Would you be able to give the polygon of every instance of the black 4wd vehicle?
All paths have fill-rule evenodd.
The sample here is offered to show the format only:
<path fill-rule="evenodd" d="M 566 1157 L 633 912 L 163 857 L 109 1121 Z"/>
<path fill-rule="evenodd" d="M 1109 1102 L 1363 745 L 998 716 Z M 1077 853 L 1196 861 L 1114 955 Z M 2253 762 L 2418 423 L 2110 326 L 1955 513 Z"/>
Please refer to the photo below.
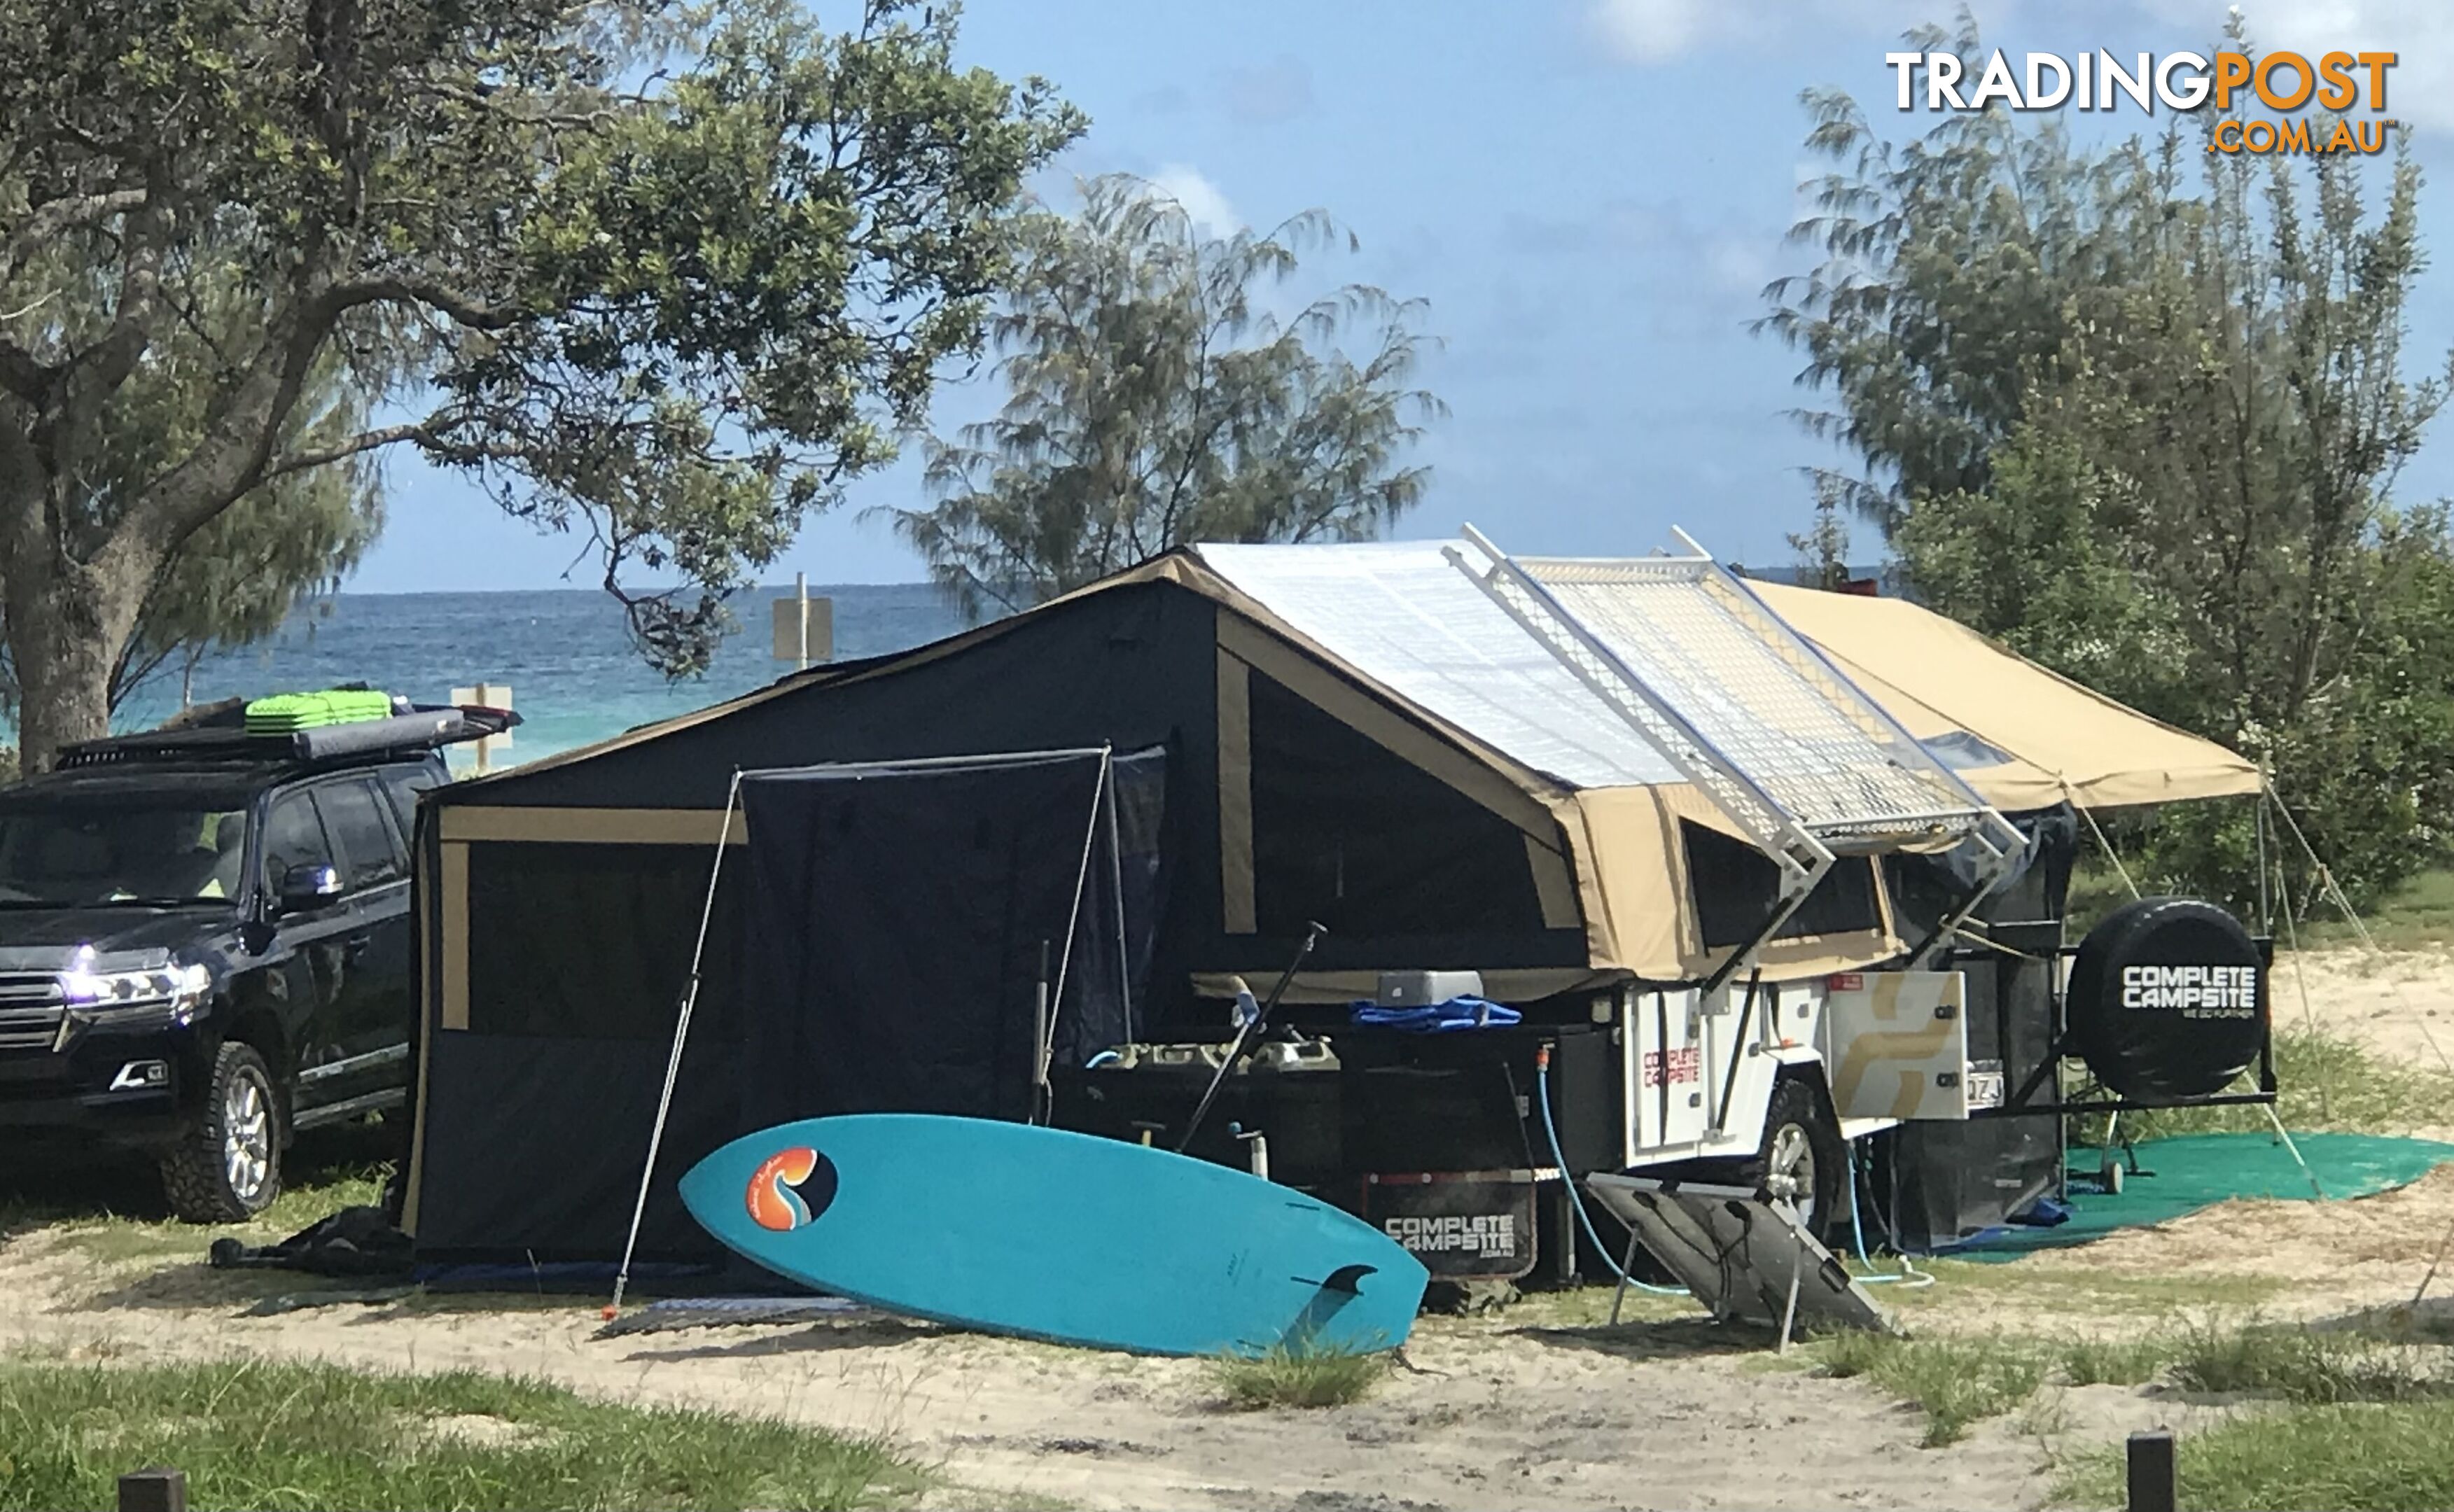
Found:
<path fill-rule="evenodd" d="M 439 746 L 501 731 L 517 717 L 495 710 L 427 709 L 281 736 L 250 736 L 234 704 L 214 723 L 70 747 L 54 771 L 0 790 L 0 1150 L 27 1150 L 50 1139 L 109 1143 L 156 1157 L 171 1209 L 190 1221 L 237 1221 L 264 1208 L 278 1194 L 282 1153 L 293 1130 L 396 1107 L 404 1099 L 411 1023 L 409 862 L 416 793 L 449 779 Z"/>

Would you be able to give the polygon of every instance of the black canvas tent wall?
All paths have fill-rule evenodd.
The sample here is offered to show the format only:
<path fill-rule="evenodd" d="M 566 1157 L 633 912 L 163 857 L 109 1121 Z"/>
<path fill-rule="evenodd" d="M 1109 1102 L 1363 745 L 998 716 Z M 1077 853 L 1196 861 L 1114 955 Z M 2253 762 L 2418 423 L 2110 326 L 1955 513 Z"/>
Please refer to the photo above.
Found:
<path fill-rule="evenodd" d="M 1407 759 L 1265 673 L 1248 677 L 1247 858 L 1264 904 L 1244 921 L 1229 917 L 1219 835 L 1219 605 L 1160 579 L 1094 593 L 906 655 L 820 670 L 743 700 L 583 753 L 439 791 L 421 812 L 416 893 L 420 927 L 416 1114 L 402 1220 L 428 1258 L 612 1259 L 619 1250 L 707 888 L 711 847 L 744 845 L 750 824 L 722 817 L 735 770 L 1093 746 L 1164 753 L 1166 801 L 1153 803 L 1171 866 L 1151 944 L 1149 1017 L 1159 1030 L 1217 1017 L 1194 997 L 1196 976 L 1270 976 L 1289 957 L 1304 913 L 1330 916 L 1320 965 L 1369 972 L 1393 963 L 1526 970 L 1565 985 L 1593 978 L 1581 918 L 1547 878 L 1538 885 L 1524 830 Z M 754 1040 L 744 1009 L 754 991 L 738 950 L 753 891 L 750 868 L 727 867 L 715 891 L 700 1005 L 674 1095 L 666 1160 L 674 1169 L 743 1131 L 735 1094 Z M 641 1235 L 642 1259 L 698 1259 L 713 1253 L 694 1226 L 660 1200 Z M 1333 695 L 1394 721 L 1404 714 L 1342 679 Z M 1555 868 L 1566 844 L 1544 815 Z M 1441 739 L 1417 719 L 1412 739 Z"/>
<path fill-rule="evenodd" d="M 1022 1121 L 1045 1117 L 1043 1061 L 1076 1064 L 1130 1037 L 1155 928 L 1159 878 L 1156 820 L 1163 811 L 1163 751 L 1114 758 L 1104 750 L 1015 754 L 935 763 L 811 767 L 744 774 L 739 799 L 751 835 L 740 860 L 749 896 L 739 945 L 742 1075 L 737 1120 L 746 1129 L 845 1113 L 919 1112 Z"/>

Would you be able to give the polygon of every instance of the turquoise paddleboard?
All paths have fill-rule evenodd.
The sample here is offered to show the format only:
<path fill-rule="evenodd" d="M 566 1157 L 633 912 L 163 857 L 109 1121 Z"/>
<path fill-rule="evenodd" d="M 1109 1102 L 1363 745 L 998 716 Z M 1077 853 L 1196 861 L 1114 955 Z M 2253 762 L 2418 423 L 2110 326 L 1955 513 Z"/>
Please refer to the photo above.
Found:
<path fill-rule="evenodd" d="M 1140 1145 L 1029 1125 L 926 1115 L 857 1115 L 790 1123 L 738 1139 L 711 1154 L 681 1178 L 680 1194 L 692 1216 L 724 1245 L 762 1267 L 817 1289 L 913 1317 L 1072 1344 L 1181 1357 L 1313 1347 L 1364 1352 L 1399 1346 L 1410 1332 L 1429 1275 L 1412 1255 L 1361 1220 L 1297 1191 L 1224 1167 Z"/>

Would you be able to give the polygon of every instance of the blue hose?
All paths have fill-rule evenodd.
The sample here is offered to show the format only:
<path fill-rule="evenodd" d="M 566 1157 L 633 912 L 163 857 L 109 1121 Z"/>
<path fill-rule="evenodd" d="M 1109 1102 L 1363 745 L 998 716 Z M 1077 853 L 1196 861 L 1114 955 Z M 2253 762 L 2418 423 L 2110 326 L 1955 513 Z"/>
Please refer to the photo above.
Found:
<path fill-rule="evenodd" d="M 1599 1239 L 1589 1218 L 1582 1199 L 1569 1171 L 1557 1135 L 1547 1091 L 1547 1058 L 1546 1054 L 1537 1058 L 1537 1101 L 1541 1111 L 1541 1120 L 1550 1153 L 1567 1186 L 1572 1205 L 1586 1237 L 1615 1279 L 1636 1289 L 1659 1295 L 1688 1296 L 1685 1288 L 1652 1285 L 1629 1277 L 1611 1257 L 1611 1251 Z"/>
<path fill-rule="evenodd" d="M 1085 1069 L 1095 1068 L 1113 1061 L 1120 1061 L 1122 1058 L 1116 1051 L 1111 1049 L 1100 1051 L 1086 1063 Z"/>
<path fill-rule="evenodd" d="M 1844 1141 L 1844 1155 L 1850 1178 L 1850 1203 L 1851 1226 L 1856 1257 L 1868 1273 L 1855 1278 L 1861 1283 L 1906 1283 L 1916 1286 L 1931 1285 L 1935 1279 L 1931 1273 L 1919 1272 L 1906 1255 L 1901 1256 L 1902 1271 L 1898 1274 L 1875 1272 L 1864 1242 L 1860 1214 L 1861 1202 L 1854 1144 Z"/>

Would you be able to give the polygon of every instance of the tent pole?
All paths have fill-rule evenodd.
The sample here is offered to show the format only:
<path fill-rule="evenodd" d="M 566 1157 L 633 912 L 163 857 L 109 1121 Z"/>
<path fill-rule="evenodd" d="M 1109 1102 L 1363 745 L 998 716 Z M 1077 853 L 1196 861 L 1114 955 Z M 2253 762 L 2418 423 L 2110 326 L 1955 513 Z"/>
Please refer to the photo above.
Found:
<path fill-rule="evenodd" d="M 1048 1078 L 1048 1046 L 1053 1038 L 1050 1016 L 1049 941 L 1045 937 L 1039 943 L 1035 988 L 1035 1011 L 1032 1047 L 1034 1059 L 1031 1086 L 1031 1111 L 1028 1122 L 1037 1124 L 1050 1111 L 1049 1105 L 1053 1100 L 1049 1094 Z"/>
<path fill-rule="evenodd" d="M 649 1142 L 611 1303 L 606 1310 L 608 1318 L 617 1315 L 624 1298 L 639 1233 L 699 986 L 704 951 L 724 855 L 739 796 L 742 773 L 736 768 L 731 782 L 721 828 L 717 835 L 701 919 Z"/>
<path fill-rule="evenodd" d="M 1044 1034 L 1035 1049 L 1035 1085 L 1047 1090 L 1056 1021 L 1062 1011 L 1062 996 L 1070 964 L 1071 950 L 1078 928 L 1083 892 L 1087 884 L 1090 864 L 1098 831 L 1102 798 L 1107 790 L 1113 745 L 1099 747 L 1100 764 L 1085 835 L 1063 949 L 1059 956 L 1054 990 L 1044 1020 Z"/>
<path fill-rule="evenodd" d="M 1113 760 L 1110 756 L 1111 776 L 1105 789 L 1112 892 L 1115 907 L 1120 1001 L 1123 1018 L 1125 1044 L 1134 1042 L 1133 1011 L 1126 913 L 1121 881 L 1121 856 L 1116 783 L 1113 777 Z"/>

